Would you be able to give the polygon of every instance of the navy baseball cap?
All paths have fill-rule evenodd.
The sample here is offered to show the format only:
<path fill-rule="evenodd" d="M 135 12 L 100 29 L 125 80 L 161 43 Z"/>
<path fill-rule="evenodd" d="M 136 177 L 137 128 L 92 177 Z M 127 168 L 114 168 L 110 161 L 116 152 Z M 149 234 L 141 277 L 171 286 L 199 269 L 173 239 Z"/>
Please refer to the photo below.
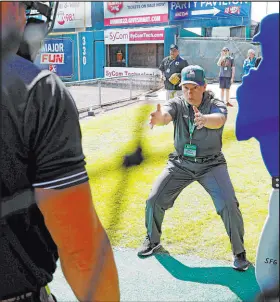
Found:
<path fill-rule="evenodd" d="M 199 86 L 203 86 L 206 83 L 205 78 L 205 72 L 203 68 L 197 65 L 190 65 L 182 69 L 181 74 L 181 82 L 179 86 L 181 86 L 188 83 L 190 84 L 194 84 Z"/>
<path fill-rule="evenodd" d="M 171 44 L 170 46 L 170 50 L 173 49 L 177 49 L 178 51 L 178 46 L 175 44 Z"/>

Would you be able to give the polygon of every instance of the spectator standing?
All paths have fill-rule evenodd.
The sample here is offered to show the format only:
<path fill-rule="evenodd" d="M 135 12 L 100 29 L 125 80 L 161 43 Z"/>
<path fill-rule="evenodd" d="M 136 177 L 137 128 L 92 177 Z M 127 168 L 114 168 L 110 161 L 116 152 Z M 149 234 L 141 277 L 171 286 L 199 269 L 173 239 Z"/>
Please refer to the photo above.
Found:
<path fill-rule="evenodd" d="M 175 97 L 176 96 L 182 95 L 182 88 L 179 86 L 181 77 L 181 72 L 184 67 L 188 66 L 188 62 L 183 58 L 180 55 L 178 46 L 174 44 L 170 44 L 170 56 L 164 58 L 161 63 L 159 67 L 162 73 L 162 78 L 164 81 L 164 85 L 167 93 L 166 94 L 166 99 L 168 100 Z"/>
<path fill-rule="evenodd" d="M 255 67 L 256 63 L 255 51 L 253 49 L 249 49 L 248 52 L 247 58 L 244 60 L 243 67 L 243 75 L 247 75 L 248 74 L 250 69 Z"/>
<path fill-rule="evenodd" d="M 234 106 L 229 102 L 230 96 L 230 89 L 231 85 L 234 81 L 235 71 L 234 59 L 230 56 L 229 48 L 228 47 L 224 47 L 221 52 L 221 55 L 217 63 L 217 64 L 220 68 L 219 77 L 219 81 L 221 92 L 221 101 L 224 102 L 224 93 L 226 93 L 226 105 L 232 107 Z"/>

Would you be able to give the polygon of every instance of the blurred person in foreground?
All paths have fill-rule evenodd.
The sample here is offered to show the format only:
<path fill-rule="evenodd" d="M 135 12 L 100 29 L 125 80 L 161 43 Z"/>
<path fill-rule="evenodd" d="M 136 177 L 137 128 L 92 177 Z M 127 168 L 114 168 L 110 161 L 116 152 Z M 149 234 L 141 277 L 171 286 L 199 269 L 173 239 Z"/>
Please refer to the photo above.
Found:
<path fill-rule="evenodd" d="M 119 301 L 120 297 L 117 272 L 112 250 L 108 237 L 101 224 L 93 205 L 85 164 L 81 141 L 81 134 L 77 109 L 72 97 L 60 79 L 55 75 L 46 70 L 42 71 L 32 63 L 40 47 L 41 42 L 49 32 L 53 23 L 53 3 L 39 2 L 1 2 L 1 65 L 2 69 L 1 98 L 1 112 L 2 116 L 1 133 L 1 166 L 0 249 L 0 301 L 50 302 L 55 300 L 48 286 L 56 269 L 56 263 L 59 257 L 65 278 L 79 301 Z M 46 22 L 30 15 L 33 11 L 45 17 Z"/>
<path fill-rule="evenodd" d="M 261 296 L 267 301 L 273 301 L 272 298 L 279 298 L 279 13 L 268 15 L 262 20 L 260 26 L 260 32 L 252 38 L 254 42 L 260 42 L 263 56 L 260 64 L 257 69 L 252 69 L 248 76 L 244 76 L 242 84 L 237 91 L 237 99 L 239 106 L 239 110 L 236 122 L 236 136 L 238 140 L 248 140 L 254 137 L 258 140 L 263 161 L 271 178 L 271 191 L 268 204 L 268 215 L 264 223 L 257 250 L 256 263 L 256 279 L 262 292 Z M 256 179 L 256 175 L 252 175 L 252 179 Z M 271 29 L 273 29 L 273 35 L 271 35 Z"/>

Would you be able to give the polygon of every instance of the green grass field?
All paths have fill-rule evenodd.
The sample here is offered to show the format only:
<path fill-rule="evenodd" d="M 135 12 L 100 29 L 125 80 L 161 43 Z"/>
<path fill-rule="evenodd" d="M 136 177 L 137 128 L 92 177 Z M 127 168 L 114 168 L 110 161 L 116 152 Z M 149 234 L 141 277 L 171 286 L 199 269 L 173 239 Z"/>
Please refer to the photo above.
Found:
<path fill-rule="evenodd" d="M 83 144 L 95 207 L 102 222 L 107 231 L 113 246 L 137 248 L 143 241 L 145 234 L 144 217 L 145 203 L 154 182 L 165 166 L 168 154 L 173 151 L 173 125 L 156 127 L 151 131 L 147 125 L 149 113 L 154 110 L 155 105 L 136 105 L 112 111 L 81 123 L 83 138 Z M 163 228 L 162 244 L 170 253 L 177 254 L 195 255 L 208 259 L 231 260 L 232 255 L 229 241 L 221 219 L 216 213 L 212 200 L 198 183 L 194 183 L 183 191 L 175 203 L 174 207 L 166 212 Z M 223 137 L 223 151 L 227 160 L 230 175 L 239 201 L 245 224 L 245 245 L 249 260 L 255 261 L 256 250 L 259 238 L 267 213 L 269 196 L 271 189 L 271 180 L 262 160 L 258 143 L 255 139 L 245 142 L 237 142 L 235 135 L 235 122 L 237 110 L 236 106 L 229 109 L 229 114 Z M 135 121 L 140 110 L 146 117 L 144 127 L 148 128 L 143 133 L 143 152 L 146 160 L 139 166 L 133 167 L 126 170 L 120 168 L 124 155 L 129 152 L 133 152 L 136 146 L 135 139 L 141 132 L 142 124 Z"/>

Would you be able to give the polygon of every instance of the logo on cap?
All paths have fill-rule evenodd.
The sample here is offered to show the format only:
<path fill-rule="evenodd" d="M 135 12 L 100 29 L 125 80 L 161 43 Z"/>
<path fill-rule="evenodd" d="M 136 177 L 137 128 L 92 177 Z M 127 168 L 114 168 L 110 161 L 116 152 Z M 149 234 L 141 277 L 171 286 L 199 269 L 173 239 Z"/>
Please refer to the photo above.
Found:
<path fill-rule="evenodd" d="M 186 74 L 187 76 L 187 78 L 195 78 L 195 71 L 193 69 L 189 69 L 191 70 L 188 70 Z"/>
<path fill-rule="evenodd" d="M 174 44 L 171 44 L 170 47 L 170 49 L 177 49 L 178 51 L 178 46 Z"/>

